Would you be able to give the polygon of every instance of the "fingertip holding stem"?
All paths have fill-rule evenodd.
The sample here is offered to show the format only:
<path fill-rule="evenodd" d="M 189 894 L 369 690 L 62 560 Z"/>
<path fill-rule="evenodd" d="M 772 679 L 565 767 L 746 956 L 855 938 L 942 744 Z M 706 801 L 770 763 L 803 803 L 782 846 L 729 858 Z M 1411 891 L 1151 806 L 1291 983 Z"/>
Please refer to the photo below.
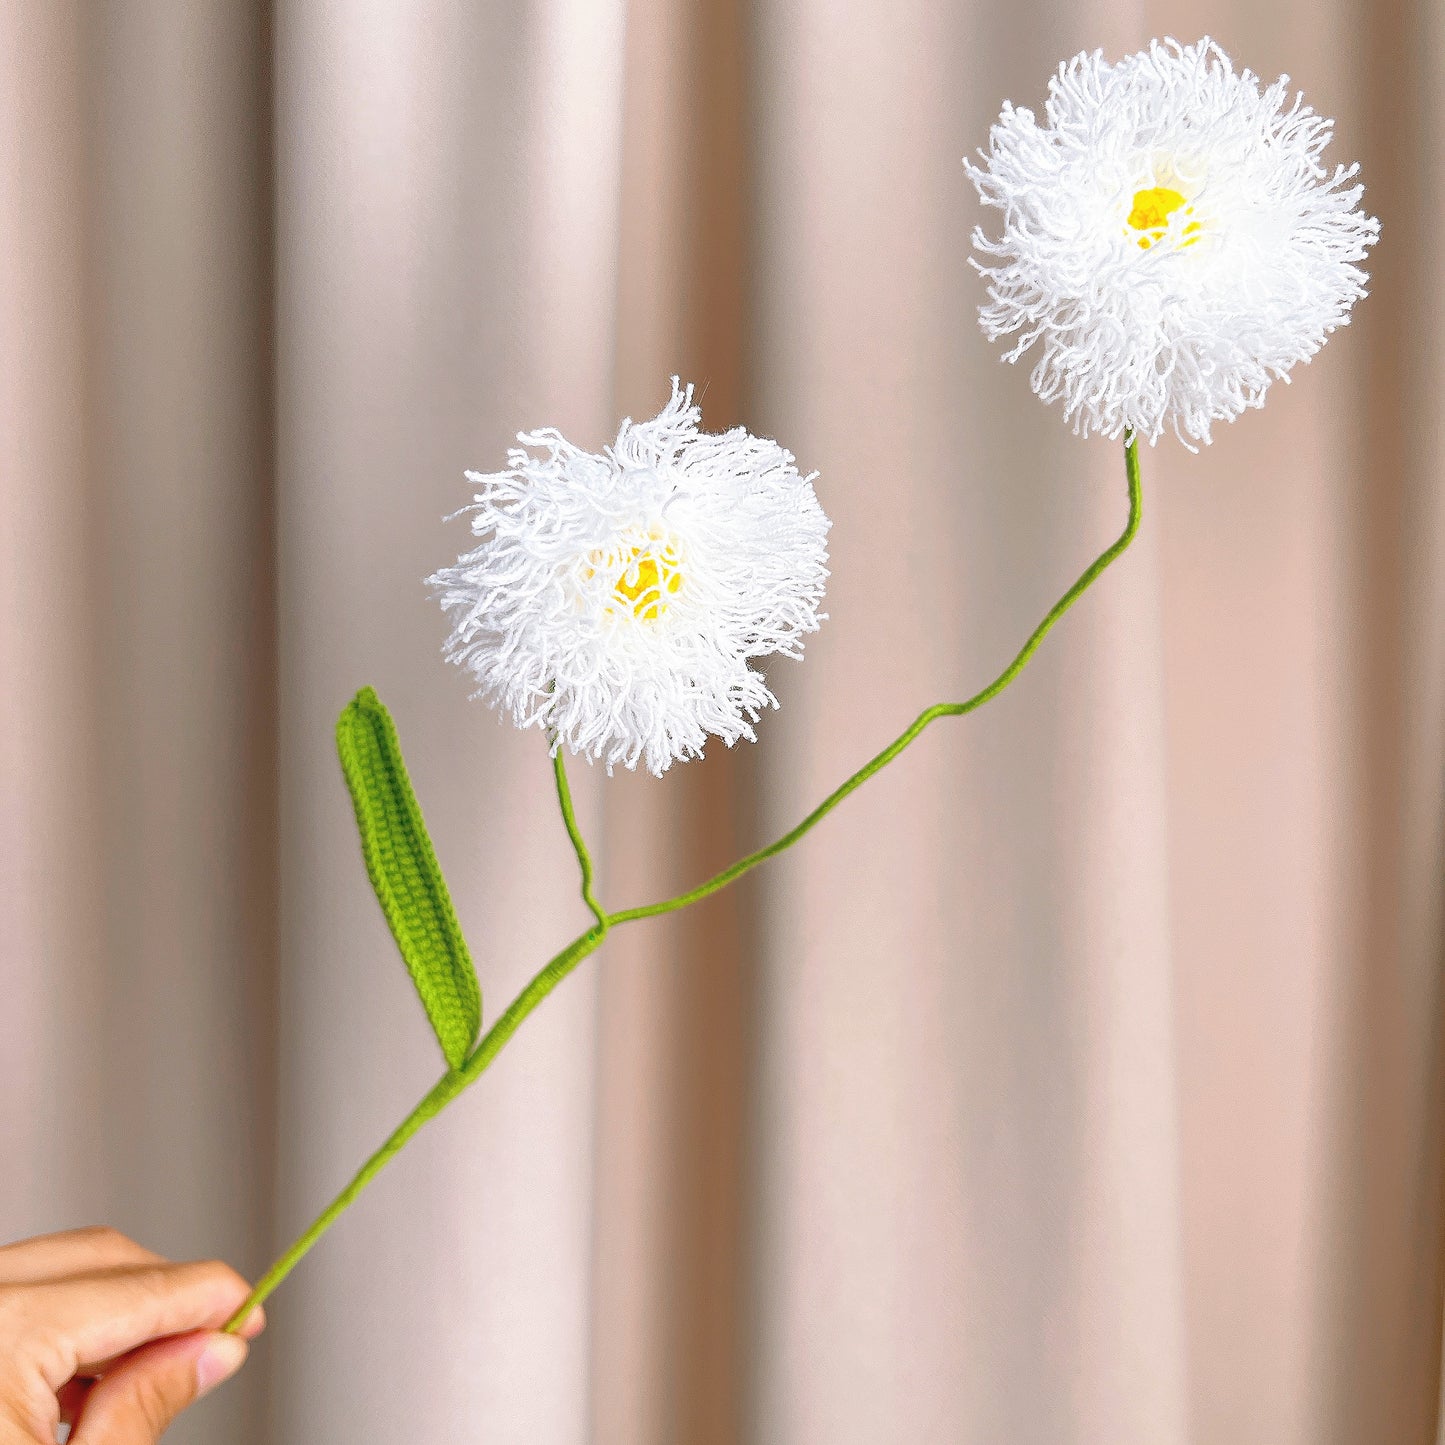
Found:
<path fill-rule="evenodd" d="M 222 1334 L 238 1336 L 247 1341 L 253 1340 L 263 1332 L 267 1322 L 265 1312 L 260 1303 L 261 1294 L 259 1286 L 238 1308 L 222 1327 Z"/>
<path fill-rule="evenodd" d="M 200 1398 L 237 1373 L 248 1356 L 248 1344 L 240 1335 L 221 1332 L 209 1337 L 196 1362 L 196 1399 Z"/>

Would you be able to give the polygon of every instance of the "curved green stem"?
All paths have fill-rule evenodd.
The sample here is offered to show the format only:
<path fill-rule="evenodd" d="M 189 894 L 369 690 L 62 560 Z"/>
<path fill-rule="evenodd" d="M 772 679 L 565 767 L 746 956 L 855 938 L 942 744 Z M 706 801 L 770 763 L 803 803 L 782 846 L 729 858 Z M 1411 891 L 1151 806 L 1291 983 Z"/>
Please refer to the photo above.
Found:
<path fill-rule="evenodd" d="M 522 1022 L 572 970 L 601 944 L 606 931 L 599 926 L 573 940 L 539 971 L 486 1033 L 459 1070 L 442 1077 L 310 1226 L 268 1270 L 223 1328 L 232 1334 L 239 1330 L 254 1309 L 265 1301 L 320 1238 L 419 1129 L 483 1074 Z"/>
<path fill-rule="evenodd" d="M 791 830 L 771 844 L 743 858 L 690 891 L 662 901 L 625 910 L 611 915 L 609 921 L 613 925 L 676 911 L 717 892 L 752 869 L 793 846 L 841 802 L 906 749 L 933 721 L 946 716 L 961 716 L 974 710 L 1002 692 L 1021 672 L 1053 627 L 1132 541 L 1139 527 L 1143 510 L 1137 439 L 1131 435 L 1125 443 L 1125 466 L 1130 510 L 1124 531 L 1114 543 L 1091 564 L 1047 614 L 1006 669 L 984 689 L 962 703 L 938 703 L 923 711 L 903 733 L 850 777 Z"/>
<path fill-rule="evenodd" d="M 1121 536 L 1086 570 L 1045 617 L 1004 672 L 977 695 L 961 703 L 941 703 L 926 709 L 901 735 L 838 788 L 793 829 L 772 844 L 744 858 L 691 891 L 659 903 L 606 914 L 593 892 L 593 863 L 577 824 L 560 749 L 554 755 L 554 769 L 561 811 L 581 869 L 583 898 L 596 919 L 596 926 L 572 941 L 539 971 L 482 1038 L 458 1070 L 443 1076 L 298 1240 L 271 1266 L 224 1328 L 235 1333 L 370 1182 L 422 1126 L 481 1076 L 528 1015 L 582 960 L 597 949 L 613 926 L 680 909 L 716 892 L 761 863 L 792 846 L 856 789 L 895 758 L 937 718 L 967 714 L 997 695 L 1017 677 L 1051 629 L 1134 538 L 1140 523 L 1142 506 L 1137 441 L 1131 436 L 1126 441 L 1126 472 L 1129 494 L 1129 519 Z"/>
<path fill-rule="evenodd" d="M 591 856 L 577 823 L 561 745 L 554 745 L 553 761 L 557 795 L 564 822 L 578 860 L 581 874 L 581 893 L 583 900 L 596 918 L 600 929 L 605 933 L 611 921 L 596 898 L 593 889 L 594 871 Z"/>

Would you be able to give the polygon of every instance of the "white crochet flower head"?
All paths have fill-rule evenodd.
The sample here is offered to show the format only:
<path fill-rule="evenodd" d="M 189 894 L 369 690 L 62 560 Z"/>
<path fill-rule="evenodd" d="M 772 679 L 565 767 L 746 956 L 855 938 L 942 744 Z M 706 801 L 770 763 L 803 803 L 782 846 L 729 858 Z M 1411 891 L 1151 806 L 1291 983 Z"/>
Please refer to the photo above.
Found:
<path fill-rule="evenodd" d="M 504 472 L 467 475 L 478 489 L 469 512 L 477 546 L 429 579 L 453 624 L 445 655 L 474 674 L 480 695 L 520 726 L 544 728 L 574 753 L 660 775 L 672 762 L 700 754 L 707 735 L 754 740 L 753 722 L 776 699 L 749 660 L 776 653 L 799 658 L 804 635 L 817 630 L 825 584 L 829 522 L 790 452 L 739 427 L 720 435 L 699 433 L 700 410 L 674 377 L 672 398 L 657 417 L 641 423 L 624 420 L 614 443 L 600 454 L 583 451 L 552 429 L 520 434 Z"/>
<path fill-rule="evenodd" d="M 984 203 L 1002 212 L 1002 234 L 992 239 L 979 227 L 973 235 L 990 296 L 979 317 L 989 339 L 1017 338 L 1006 359 L 1014 362 L 1037 343 L 1032 389 L 1045 401 L 1061 400 L 1076 432 L 1117 437 L 1128 430 L 1154 443 L 1168 426 L 1183 440 L 1210 441 L 1211 424 L 1261 405 L 1270 382 L 1315 353 L 1365 292 L 1366 274 L 1358 265 L 1379 233 L 1378 221 L 1362 213 L 1355 166 L 1326 170 L 1320 159 L 1333 125 L 1289 94 L 1286 75 L 1265 89 L 1248 69 L 1237 74 L 1220 47 L 1206 39 L 1187 47 L 1168 39 L 1110 66 L 1098 51 L 1071 59 L 1051 78 L 1042 125 L 1031 111 L 1006 103 L 979 164 L 965 162 Z"/>

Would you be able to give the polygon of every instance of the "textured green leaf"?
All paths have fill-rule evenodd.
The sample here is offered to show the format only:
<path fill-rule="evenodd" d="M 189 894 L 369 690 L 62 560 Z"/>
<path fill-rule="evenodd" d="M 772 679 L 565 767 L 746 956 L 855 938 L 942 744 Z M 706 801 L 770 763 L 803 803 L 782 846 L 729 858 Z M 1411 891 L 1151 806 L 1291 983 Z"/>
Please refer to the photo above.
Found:
<path fill-rule="evenodd" d="M 353 802 L 368 875 L 451 1069 L 459 1069 L 477 1037 L 481 1020 L 481 993 L 474 967 L 410 782 L 392 719 L 372 688 L 366 687 L 344 709 L 337 722 L 338 753 Z"/>

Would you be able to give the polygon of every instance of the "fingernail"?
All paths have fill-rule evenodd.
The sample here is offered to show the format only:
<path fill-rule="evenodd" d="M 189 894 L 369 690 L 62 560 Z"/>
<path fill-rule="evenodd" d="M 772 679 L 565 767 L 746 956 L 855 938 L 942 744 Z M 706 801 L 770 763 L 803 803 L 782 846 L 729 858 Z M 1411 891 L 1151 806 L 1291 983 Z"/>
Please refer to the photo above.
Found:
<path fill-rule="evenodd" d="M 237 1333 L 244 1339 L 250 1341 L 257 1337 L 265 1328 L 266 1320 L 264 1309 L 258 1305 L 249 1314 Z"/>
<path fill-rule="evenodd" d="M 247 1345 L 243 1340 L 233 1335 L 217 1334 L 207 1344 L 197 1361 L 196 1369 L 197 1381 L 197 1399 L 236 1373 L 247 1358 Z"/>

